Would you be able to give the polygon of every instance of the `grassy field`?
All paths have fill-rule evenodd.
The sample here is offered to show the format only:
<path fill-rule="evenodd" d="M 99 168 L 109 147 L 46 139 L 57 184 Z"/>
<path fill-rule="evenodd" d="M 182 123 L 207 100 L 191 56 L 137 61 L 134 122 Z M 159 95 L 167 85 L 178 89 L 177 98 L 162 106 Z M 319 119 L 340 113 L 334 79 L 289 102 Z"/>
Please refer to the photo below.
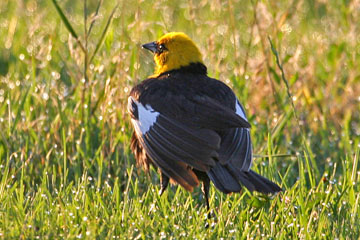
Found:
<path fill-rule="evenodd" d="M 251 239 L 360 239 L 359 207 L 360 191 L 359 153 L 360 149 L 360 0 L 336 1 L 305 0 L 257 1 L 234 0 L 224 1 L 100 1 L 80 1 L 58 0 L 59 11 L 55 8 L 54 1 L 16 0 L 0 0 L 0 239 Z M 245 191 L 240 194 L 226 195 L 212 188 L 210 194 L 210 201 L 215 217 L 206 220 L 206 209 L 200 189 L 190 193 L 174 185 L 160 198 L 157 193 L 159 189 L 159 179 L 154 168 L 149 176 L 137 169 L 129 147 L 131 129 L 126 111 L 127 96 L 132 86 L 152 74 L 154 66 L 151 54 L 140 47 L 142 43 L 153 41 L 168 31 L 183 31 L 193 38 L 202 51 L 210 76 L 221 79 L 232 87 L 246 108 L 252 127 L 252 137 L 256 156 L 253 169 L 280 184 L 285 191 L 275 196 L 266 196 Z M 275 52 L 280 59 L 277 65 Z"/>

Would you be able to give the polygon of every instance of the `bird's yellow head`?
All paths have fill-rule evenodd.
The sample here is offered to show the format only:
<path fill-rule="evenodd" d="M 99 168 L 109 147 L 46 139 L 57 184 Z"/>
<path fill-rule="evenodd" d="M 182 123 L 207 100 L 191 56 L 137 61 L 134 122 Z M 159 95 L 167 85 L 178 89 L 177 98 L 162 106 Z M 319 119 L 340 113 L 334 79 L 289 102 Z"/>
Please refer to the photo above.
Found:
<path fill-rule="evenodd" d="M 192 40 L 185 34 L 181 32 L 170 32 L 161 37 L 158 41 L 153 42 L 149 43 L 143 45 L 143 47 L 153 52 L 156 65 L 156 75 L 186 66 L 190 65 L 192 63 L 203 63 L 201 54 L 198 48 Z"/>

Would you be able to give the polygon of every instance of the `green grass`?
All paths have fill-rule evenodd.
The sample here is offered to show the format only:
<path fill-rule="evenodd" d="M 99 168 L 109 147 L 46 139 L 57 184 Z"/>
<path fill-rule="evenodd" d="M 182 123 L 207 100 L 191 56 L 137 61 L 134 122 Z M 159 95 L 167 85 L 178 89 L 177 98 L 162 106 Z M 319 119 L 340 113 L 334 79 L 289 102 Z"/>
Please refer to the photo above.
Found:
<path fill-rule="evenodd" d="M 52 1 L 19 1 L 1 0 L 0 8 L 0 238 L 9 239 L 200 239 L 335 239 L 360 239 L 359 207 L 360 156 L 360 45 L 358 24 L 360 20 L 358 1 L 273 1 L 153 1 L 88 1 L 84 12 L 84 1 L 56 1 L 60 10 L 56 9 Z M 150 177 L 137 169 L 129 147 L 131 129 L 126 111 L 127 96 L 131 87 L 152 73 L 154 67 L 151 54 L 141 49 L 141 43 L 152 41 L 168 31 L 184 31 L 194 39 L 202 51 L 210 76 L 219 78 L 232 87 L 247 110 L 252 127 L 252 136 L 255 156 L 253 169 L 280 184 L 285 192 L 271 197 L 245 191 L 240 194 L 224 195 L 212 187 L 209 201 L 216 217 L 206 220 L 206 209 L 200 189 L 190 193 L 174 185 L 160 198 L 157 193 L 159 189 L 159 179 L 155 170 L 150 170 Z M 276 62 L 268 37 L 278 53 L 284 76 Z M 289 85 L 290 99 L 285 82 Z"/>

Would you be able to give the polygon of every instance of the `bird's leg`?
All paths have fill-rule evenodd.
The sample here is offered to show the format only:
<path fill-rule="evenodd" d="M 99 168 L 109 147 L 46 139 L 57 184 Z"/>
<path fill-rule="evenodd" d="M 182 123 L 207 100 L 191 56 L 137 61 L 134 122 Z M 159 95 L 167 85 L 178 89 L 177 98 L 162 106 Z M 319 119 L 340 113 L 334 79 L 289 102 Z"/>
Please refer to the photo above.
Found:
<path fill-rule="evenodd" d="M 168 185 L 169 181 L 169 177 L 165 175 L 165 174 L 160 171 L 160 182 L 161 188 L 159 192 L 159 195 L 162 196 L 162 195 L 166 189 Z"/>
<path fill-rule="evenodd" d="M 204 180 L 203 178 L 202 187 L 202 191 L 204 195 L 206 203 L 208 214 L 208 218 L 211 218 L 210 210 L 209 197 L 210 181 L 210 179 L 209 178 L 205 178 Z"/>

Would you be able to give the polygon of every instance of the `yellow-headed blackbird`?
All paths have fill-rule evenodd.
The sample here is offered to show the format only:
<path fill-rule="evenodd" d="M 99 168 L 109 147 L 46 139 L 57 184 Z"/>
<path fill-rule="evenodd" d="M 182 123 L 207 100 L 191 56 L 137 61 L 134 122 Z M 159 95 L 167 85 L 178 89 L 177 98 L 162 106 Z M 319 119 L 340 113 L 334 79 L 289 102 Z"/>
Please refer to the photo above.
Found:
<path fill-rule="evenodd" d="M 167 187 L 170 179 L 190 191 L 199 184 L 199 180 L 203 182 L 202 188 L 208 210 L 209 206 L 208 196 L 210 181 L 223 193 L 239 192 L 243 185 L 251 191 L 257 191 L 263 193 L 274 193 L 282 190 L 279 186 L 251 170 L 252 158 L 252 145 L 249 131 L 250 125 L 247 120 L 244 109 L 231 89 L 222 82 L 207 76 L 207 68 L 203 63 L 200 51 L 191 39 L 183 33 L 177 32 L 172 32 L 163 36 L 157 41 L 145 44 L 142 47 L 153 52 L 156 65 L 156 73 L 133 88 L 128 99 L 128 109 L 134 129 L 131 144 L 131 148 L 139 165 L 147 170 L 151 164 L 160 169 L 161 177 L 160 196 Z"/>

